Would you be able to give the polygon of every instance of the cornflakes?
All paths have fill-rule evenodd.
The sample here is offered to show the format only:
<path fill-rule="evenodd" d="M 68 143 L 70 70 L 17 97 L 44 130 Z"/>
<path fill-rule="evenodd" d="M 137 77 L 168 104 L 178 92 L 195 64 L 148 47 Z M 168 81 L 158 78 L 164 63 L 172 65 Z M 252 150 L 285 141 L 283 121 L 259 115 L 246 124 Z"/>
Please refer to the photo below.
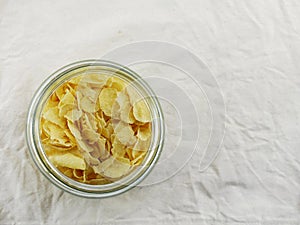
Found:
<path fill-rule="evenodd" d="M 44 149 L 51 163 L 55 166 L 65 175 L 77 181 L 88 184 L 95 185 L 108 184 L 125 176 L 142 163 L 149 149 L 152 135 L 151 124 L 151 114 L 146 101 L 128 82 L 118 77 L 98 74 L 86 74 L 84 75 L 75 77 L 59 86 L 46 102 L 42 112 L 41 121 L 41 138 Z"/>

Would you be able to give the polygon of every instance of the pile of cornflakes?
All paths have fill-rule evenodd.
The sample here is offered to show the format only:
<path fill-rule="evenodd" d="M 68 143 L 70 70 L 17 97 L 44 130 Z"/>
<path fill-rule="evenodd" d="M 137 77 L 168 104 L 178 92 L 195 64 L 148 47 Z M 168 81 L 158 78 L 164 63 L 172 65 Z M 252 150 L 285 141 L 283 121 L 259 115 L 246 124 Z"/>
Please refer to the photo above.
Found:
<path fill-rule="evenodd" d="M 46 103 L 42 111 L 40 127 L 43 147 L 51 163 L 67 176 L 77 181 L 88 184 L 103 184 L 110 183 L 123 177 L 128 174 L 135 168 L 142 163 L 149 148 L 152 136 L 151 121 L 151 115 L 147 103 L 136 90 L 126 81 L 116 76 L 110 76 L 98 74 L 87 74 L 75 77 L 59 86 L 49 98 Z"/>

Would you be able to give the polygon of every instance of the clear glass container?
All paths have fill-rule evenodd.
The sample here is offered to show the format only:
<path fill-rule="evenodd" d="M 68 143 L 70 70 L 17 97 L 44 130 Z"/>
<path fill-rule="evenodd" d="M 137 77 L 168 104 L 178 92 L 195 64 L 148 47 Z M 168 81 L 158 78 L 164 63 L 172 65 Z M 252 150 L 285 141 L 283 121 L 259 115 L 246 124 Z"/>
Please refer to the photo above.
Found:
<path fill-rule="evenodd" d="M 99 198 L 108 197 L 123 193 L 139 184 L 150 172 L 158 160 L 163 147 L 165 130 L 162 110 L 158 100 L 154 93 L 147 83 L 137 74 L 133 71 L 126 67 L 110 61 L 100 60 L 86 60 L 73 63 L 58 70 L 51 75 L 43 82 L 34 95 L 28 112 L 26 134 L 27 144 L 33 160 L 41 173 L 50 181 L 55 185 L 63 190 L 75 195 L 90 198 Z M 86 72 L 99 73 L 113 76 L 117 76 L 125 80 L 137 90 L 146 101 L 150 111 L 152 120 L 151 122 L 152 136 L 151 143 L 146 155 L 141 165 L 136 168 L 126 176 L 118 180 L 108 184 L 94 185 L 81 183 L 70 178 L 59 171 L 49 160 L 43 148 L 40 136 L 40 123 L 41 113 L 46 102 L 53 92 L 62 84 L 73 77 L 80 75 L 84 75 Z"/>

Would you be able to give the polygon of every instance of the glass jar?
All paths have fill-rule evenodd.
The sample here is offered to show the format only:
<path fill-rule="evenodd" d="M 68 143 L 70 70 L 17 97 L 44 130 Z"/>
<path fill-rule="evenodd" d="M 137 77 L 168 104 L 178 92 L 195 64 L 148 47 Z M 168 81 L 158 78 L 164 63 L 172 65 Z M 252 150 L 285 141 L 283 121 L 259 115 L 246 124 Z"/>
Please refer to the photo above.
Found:
<path fill-rule="evenodd" d="M 165 130 L 162 110 L 158 100 L 154 93 L 149 86 L 138 74 L 126 67 L 110 61 L 100 60 L 85 60 L 70 64 L 58 70 L 51 75 L 43 82 L 34 95 L 28 112 L 26 134 L 27 144 L 33 160 L 41 173 L 50 181 L 55 185 L 63 190 L 76 195 L 89 198 L 100 198 L 113 196 L 124 192 L 134 187 L 142 181 L 150 172 L 158 160 L 163 147 Z M 87 72 L 97 73 L 105 74 L 109 76 L 117 76 L 129 82 L 142 96 L 145 99 L 150 111 L 152 120 L 151 122 L 152 134 L 151 144 L 141 165 L 136 168 L 126 176 L 118 180 L 108 184 L 94 185 L 81 183 L 70 178 L 59 171 L 49 160 L 43 148 L 40 135 L 40 124 L 43 107 L 48 99 L 55 90 L 62 84 L 73 77 L 83 75 Z"/>

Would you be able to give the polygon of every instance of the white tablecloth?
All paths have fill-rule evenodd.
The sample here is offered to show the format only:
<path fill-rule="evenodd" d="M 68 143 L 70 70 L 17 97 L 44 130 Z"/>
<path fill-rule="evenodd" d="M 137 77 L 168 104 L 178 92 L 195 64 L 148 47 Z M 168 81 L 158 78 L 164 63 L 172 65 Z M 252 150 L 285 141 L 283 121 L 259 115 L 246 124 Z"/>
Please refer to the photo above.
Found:
<path fill-rule="evenodd" d="M 300 2 L 295 0 L 240 1 L 236 0 L 214 1 L 207 0 L 179 1 L 166 0 L 134 1 L 12 1 L 2 0 L 0 4 L 0 117 L 0 224 L 204 224 L 300 224 L 300 79 Z M 199 174 L 197 160 L 192 160 L 175 176 L 165 182 L 147 187 L 138 187 L 116 197 L 97 200 L 79 198 L 58 189 L 39 173 L 31 159 L 25 141 L 25 127 L 27 110 L 34 91 L 47 76 L 62 66 L 75 61 L 90 58 L 97 58 L 114 48 L 125 44 L 146 40 L 155 40 L 175 43 L 191 50 L 205 61 L 215 75 L 223 93 L 227 110 L 226 119 L 226 132 L 221 150 L 216 160 L 206 172 Z"/>

